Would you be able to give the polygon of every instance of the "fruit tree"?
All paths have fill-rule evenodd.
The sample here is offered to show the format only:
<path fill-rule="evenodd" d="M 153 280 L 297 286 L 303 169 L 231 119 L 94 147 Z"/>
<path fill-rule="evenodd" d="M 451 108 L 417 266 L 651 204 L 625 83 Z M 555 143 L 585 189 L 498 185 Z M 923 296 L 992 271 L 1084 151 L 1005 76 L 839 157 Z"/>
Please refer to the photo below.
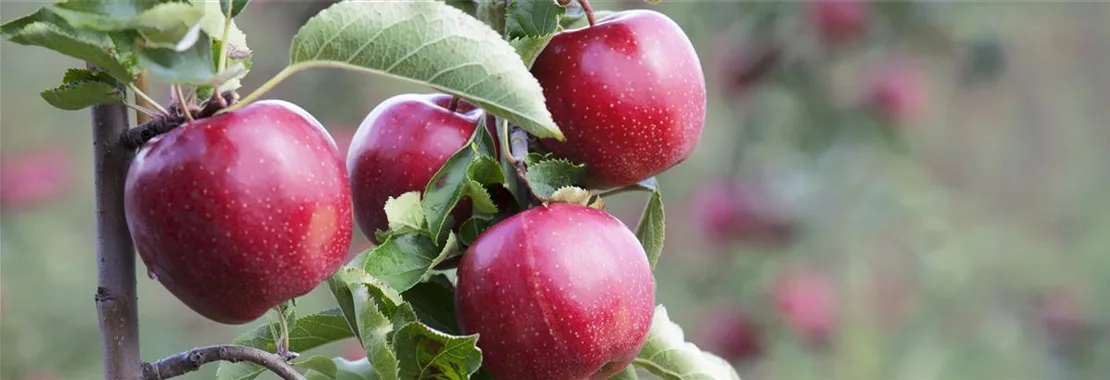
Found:
<path fill-rule="evenodd" d="M 252 52 L 234 21 L 250 1 L 72 0 L 57 2 L 2 26 L 2 35 L 16 44 L 43 47 L 88 63 L 66 71 L 59 87 L 41 92 L 42 99 L 63 110 L 92 109 L 99 285 L 95 292 L 103 345 L 105 379 L 168 379 L 219 361 L 218 379 L 251 379 L 268 370 L 285 379 L 634 379 L 642 372 L 669 379 L 740 379 L 727 361 L 686 341 L 682 330 L 656 301 L 654 271 L 663 247 L 664 209 L 656 176 L 685 161 L 698 146 L 706 116 L 706 90 L 701 61 L 683 30 L 665 14 L 652 10 L 596 12 L 586 0 L 341 1 L 314 11 L 290 42 L 288 66 L 256 88 L 244 92 L 239 81 L 250 73 Z M 347 146 L 302 106 L 265 96 L 279 82 L 308 69 L 339 69 L 400 79 L 426 86 L 425 94 L 397 94 L 368 113 Z M 187 307 L 216 324 L 262 324 L 226 345 L 193 348 L 159 360 L 140 359 L 135 270 L 138 265 Z M 649 203 L 633 229 L 605 211 L 605 198 L 629 191 L 647 192 Z M 366 356 L 360 360 L 311 355 L 312 348 L 344 340 L 356 341 Z M 297 310 L 295 299 L 318 287 L 330 289 L 336 307 L 321 311 Z M 854 32 L 855 13 L 820 11 L 838 36 Z M 169 85 L 173 100 L 161 105 L 147 93 L 153 80 Z M 376 245 L 354 256 L 347 253 L 355 234 L 363 234 Z"/>

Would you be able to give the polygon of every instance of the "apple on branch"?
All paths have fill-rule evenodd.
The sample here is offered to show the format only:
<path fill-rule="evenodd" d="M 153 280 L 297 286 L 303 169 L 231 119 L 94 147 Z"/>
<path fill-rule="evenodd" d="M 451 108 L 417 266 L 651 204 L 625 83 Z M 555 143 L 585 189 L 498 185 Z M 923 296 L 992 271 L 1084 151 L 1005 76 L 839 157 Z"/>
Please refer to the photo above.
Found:
<path fill-rule="evenodd" d="M 229 324 L 242 324 L 255 320 L 280 303 L 309 292 L 348 261 L 348 248 L 352 239 L 350 191 L 344 165 L 334 141 L 318 121 L 298 106 L 284 101 L 268 100 L 253 103 L 233 111 L 186 123 L 151 140 L 138 151 L 128 173 L 125 190 L 125 215 L 137 249 L 150 275 L 193 310 L 214 321 Z"/>
<path fill-rule="evenodd" d="M 699 58 L 687 36 L 675 22 L 663 14 L 648 10 L 633 10 L 614 13 L 597 21 L 595 25 L 557 33 L 536 60 L 531 70 L 543 89 L 547 107 L 565 137 L 564 141 L 546 139 L 540 140 L 552 153 L 588 167 L 585 185 L 595 189 L 615 188 L 631 185 L 660 173 L 685 160 L 698 144 L 706 118 L 706 98 L 705 81 Z"/>

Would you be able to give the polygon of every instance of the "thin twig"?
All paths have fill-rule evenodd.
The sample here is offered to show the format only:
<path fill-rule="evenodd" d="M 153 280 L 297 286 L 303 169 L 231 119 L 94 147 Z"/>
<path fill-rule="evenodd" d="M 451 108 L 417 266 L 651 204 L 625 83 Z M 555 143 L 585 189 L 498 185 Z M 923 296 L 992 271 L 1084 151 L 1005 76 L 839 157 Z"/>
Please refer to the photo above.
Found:
<path fill-rule="evenodd" d="M 191 114 L 189 105 L 186 103 L 184 95 L 180 85 L 175 84 L 172 85 L 175 95 L 176 100 L 182 111 L 182 115 L 183 115 L 186 121 L 191 122 L 195 120 Z"/>
<path fill-rule="evenodd" d="M 136 95 L 139 100 L 147 102 L 148 105 L 153 108 L 165 115 L 170 115 L 169 111 L 156 102 L 151 98 L 142 90 L 132 83 L 127 85 Z"/>
<path fill-rule="evenodd" d="M 202 365 L 217 361 L 240 362 L 246 361 L 260 365 L 286 380 L 302 380 L 306 379 L 288 363 L 286 358 L 252 347 L 233 345 L 215 345 L 195 348 L 188 351 L 164 358 L 153 363 L 142 363 L 142 380 L 161 380 L 183 375 L 198 370 Z"/>
<path fill-rule="evenodd" d="M 145 71 L 140 73 L 136 82 L 136 86 L 144 93 L 149 90 L 148 74 Z M 136 123 L 139 124 L 150 122 L 155 114 L 149 114 L 136 108 L 132 108 L 137 111 L 136 116 Z M 147 99 L 141 97 L 137 97 L 137 105 L 143 109 L 151 109 L 151 103 L 147 101 Z"/>
<path fill-rule="evenodd" d="M 136 260 L 131 236 L 126 222 L 124 210 L 124 190 L 126 174 L 132 151 L 120 145 L 119 136 L 129 129 L 128 110 L 123 104 L 103 104 L 92 107 L 92 114 L 96 233 L 96 250 L 98 270 L 98 285 L 95 295 L 103 352 L 103 371 L 105 378 L 116 380 L 137 380 L 141 378 L 136 286 Z M 96 69 L 91 63 L 86 65 L 91 69 Z"/>
<path fill-rule="evenodd" d="M 127 102 L 123 102 L 122 104 L 131 109 L 135 111 L 137 116 L 137 120 L 145 120 L 138 123 L 140 124 L 147 123 L 153 120 L 154 117 L 160 117 L 161 115 L 156 111 L 151 109 L 145 108 L 133 103 Z"/>

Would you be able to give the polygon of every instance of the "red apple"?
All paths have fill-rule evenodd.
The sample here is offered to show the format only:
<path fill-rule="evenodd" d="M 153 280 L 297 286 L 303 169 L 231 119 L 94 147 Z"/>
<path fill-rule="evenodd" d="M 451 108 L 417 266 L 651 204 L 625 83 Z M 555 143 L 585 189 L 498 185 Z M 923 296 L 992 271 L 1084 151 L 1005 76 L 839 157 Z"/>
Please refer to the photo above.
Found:
<path fill-rule="evenodd" d="M 593 188 L 612 188 L 630 185 L 660 173 L 685 160 L 696 146 L 700 138 L 706 115 L 705 81 L 699 59 L 691 43 L 680 27 L 665 15 L 651 10 L 633 10 L 614 13 L 599 20 L 595 26 L 557 33 L 535 62 L 532 72 L 543 88 L 548 110 L 565 136 L 565 140 L 543 139 L 542 143 L 555 154 L 586 165 L 588 174 L 584 184 Z"/>
<path fill-rule="evenodd" d="M 727 36 L 718 41 L 716 62 L 719 84 L 722 92 L 726 97 L 735 98 L 741 98 L 747 95 L 779 65 L 783 58 L 784 52 L 782 46 L 774 42 L 766 42 L 741 44 L 735 37 Z"/>
<path fill-rule="evenodd" d="M 456 308 L 459 325 L 466 334 L 479 334 L 478 345 L 483 352 L 483 367 L 498 379 L 564 380 L 569 379 L 604 379 L 624 369 L 635 357 L 643 344 L 654 313 L 654 280 L 643 249 L 632 232 L 618 219 L 600 210 L 574 204 L 552 204 L 526 210 L 495 225 L 481 234 L 464 255 L 457 272 Z"/>
<path fill-rule="evenodd" d="M 256 319 L 281 302 L 308 293 L 346 262 L 352 237 L 350 189 L 343 162 L 335 143 L 316 119 L 293 103 L 266 99 L 226 113 L 188 123 L 153 139 L 138 151 L 128 173 L 125 191 L 126 217 L 140 256 L 151 275 L 191 309 L 210 319 L 227 324 L 243 324 Z"/>
<path fill-rule="evenodd" d="M 819 272 L 809 269 L 798 269 L 785 272 L 772 289 L 774 302 L 779 314 L 786 326 L 805 341 L 816 344 L 823 344 L 829 339 L 834 331 L 837 320 L 837 312 L 836 295 L 832 284 Z"/>
<path fill-rule="evenodd" d="M 2 158 L 0 165 L 0 209 L 5 211 L 26 210 L 47 204 L 64 195 L 72 184 L 72 167 L 67 152 L 60 148 L 47 147 L 34 151 L 19 152 Z"/>
<path fill-rule="evenodd" d="M 763 340 L 761 334 L 762 329 L 750 314 L 734 306 L 719 306 L 710 309 L 703 315 L 700 322 L 697 326 L 698 332 L 695 342 L 702 348 L 720 356 L 730 362 L 738 362 L 748 360 L 760 355 L 763 351 Z"/>
<path fill-rule="evenodd" d="M 858 36 L 864 32 L 871 17 L 869 8 L 864 0 L 811 0 L 807 5 L 807 11 L 809 19 L 816 27 L 821 37 L 827 41 L 838 42 L 843 42 Z"/>
<path fill-rule="evenodd" d="M 411 191 L 424 191 L 427 184 L 448 158 L 464 146 L 473 133 L 483 111 L 462 100 L 454 112 L 447 109 L 452 96 L 444 94 L 409 94 L 395 96 L 379 104 L 363 121 L 352 139 L 347 158 L 356 222 L 365 236 L 376 244 L 380 244 L 374 235 L 376 230 L 388 230 L 388 223 L 384 210 L 387 199 Z M 459 224 L 471 215 L 469 203 L 465 201 L 456 207 L 454 215 Z"/>
<path fill-rule="evenodd" d="M 884 64 L 870 79 L 865 100 L 865 104 L 887 121 L 898 124 L 912 123 L 920 119 L 927 107 L 927 80 L 922 72 L 915 66 L 904 60 L 893 60 Z"/>
<path fill-rule="evenodd" d="M 732 183 L 723 182 L 709 184 L 693 193 L 693 212 L 699 232 L 708 240 L 715 244 L 725 244 L 741 242 L 765 245 L 782 245 L 794 235 L 794 224 L 779 210 L 775 207 L 767 195 L 754 186 L 744 183 Z"/>

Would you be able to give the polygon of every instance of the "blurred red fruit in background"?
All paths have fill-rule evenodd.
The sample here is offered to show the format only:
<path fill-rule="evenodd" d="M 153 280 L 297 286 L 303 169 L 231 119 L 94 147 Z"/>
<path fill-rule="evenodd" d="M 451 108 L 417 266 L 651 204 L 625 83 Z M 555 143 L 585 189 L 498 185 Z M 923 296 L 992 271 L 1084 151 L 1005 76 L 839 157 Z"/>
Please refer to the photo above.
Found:
<path fill-rule="evenodd" d="M 776 309 L 786 326 L 806 342 L 822 345 L 831 337 L 837 322 L 837 302 L 834 287 L 823 274 L 811 269 L 795 269 L 782 274 L 772 289 L 772 295 Z"/>
<path fill-rule="evenodd" d="M 719 182 L 706 185 L 693 193 L 693 214 L 696 225 L 702 235 L 714 244 L 723 244 L 739 242 L 767 245 L 780 245 L 790 240 L 794 233 L 793 223 L 779 211 L 767 194 L 756 186 L 746 183 L 735 183 Z"/>
<path fill-rule="evenodd" d="M 366 357 L 365 351 L 361 344 L 354 340 L 349 340 L 345 345 L 342 351 L 341 357 L 347 360 L 351 361 L 355 361 L 360 360 Z"/>
<path fill-rule="evenodd" d="M 703 349 L 720 356 L 731 363 L 739 362 L 752 359 L 763 352 L 762 330 L 751 315 L 737 307 L 720 306 L 709 309 L 702 315 L 694 342 Z"/>
<path fill-rule="evenodd" d="M 833 42 L 843 42 L 860 35 L 866 30 L 870 15 L 870 11 L 865 1 L 861 0 L 812 0 L 807 5 L 807 11 L 809 19 L 817 29 L 823 39 Z"/>
<path fill-rule="evenodd" d="M 767 42 L 763 43 L 751 43 L 743 44 L 734 37 L 728 36 L 718 41 L 716 62 L 719 85 L 723 94 L 727 97 L 733 98 L 742 97 L 750 93 L 751 89 L 772 72 L 782 60 L 784 52 L 782 46 L 776 43 Z"/>
<path fill-rule="evenodd" d="M 875 112 L 882 118 L 889 122 L 898 124 L 911 123 L 922 117 L 927 106 L 928 90 L 927 78 L 919 68 L 905 60 L 894 60 L 885 63 L 869 81 L 864 101 L 866 106 Z"/>
<path fill-rule="evenodd" d="M 34 151 L 13 153 L 0 159 L 0 209 L 6 211 L 31 209 L 47 203 L 61 197 L 72 184 L 73 180 L 72 166 L 66 153 L 62 148 L 50 147 Z"/>

